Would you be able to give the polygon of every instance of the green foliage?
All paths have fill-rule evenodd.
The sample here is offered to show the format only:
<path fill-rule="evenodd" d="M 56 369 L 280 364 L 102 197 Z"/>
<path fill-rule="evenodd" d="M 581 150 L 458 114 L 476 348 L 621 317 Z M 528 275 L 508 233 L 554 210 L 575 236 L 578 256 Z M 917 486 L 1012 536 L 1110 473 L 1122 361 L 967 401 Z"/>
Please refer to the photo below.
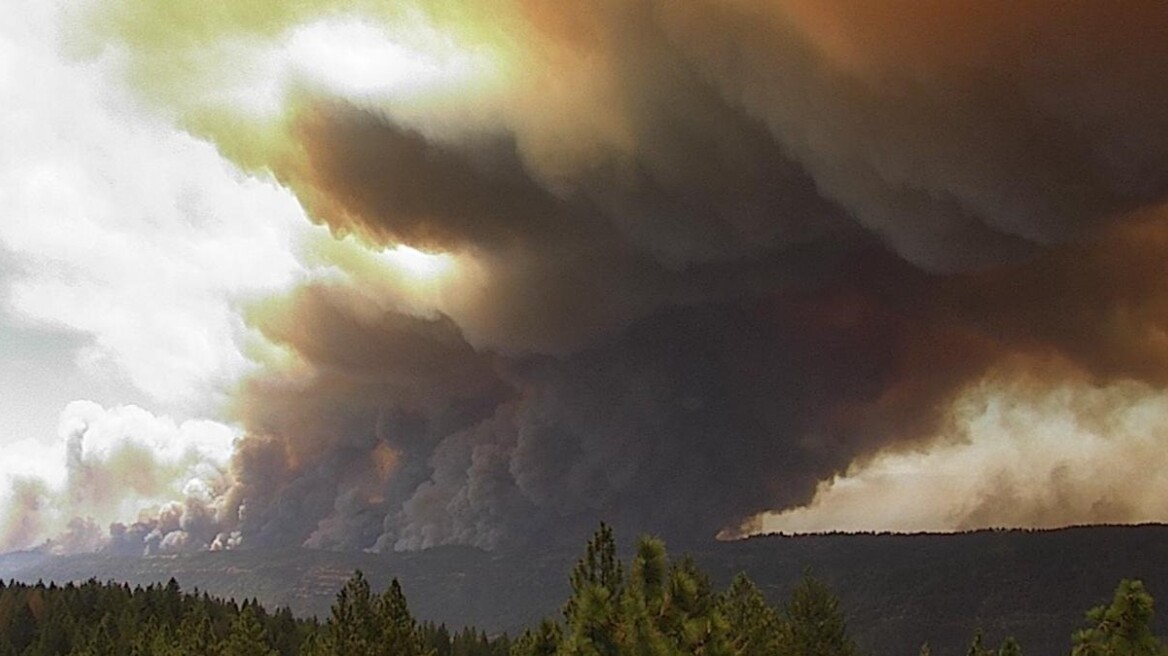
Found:
<path fill-rule="evenodd" d="M 761 591 L 741 573 L 722 594 L 715 591 L 708 576 L 688 556 L 672 563 L 661 540 L 650 537 L 639 540 L 626 577 L 610 528 L 602 524 L 571 573 L 572 594 L 564 607 L 563 625 L 547 619 L 512 642 L 505 635 L 492 637 L 469 627 L 453 633 L 443 625 L 419 624 L 410 612 L 404 592 L 396 579 L 378 596 L 359 570 L 343 585 L 325 623 L 297 618 L 285 607 L 271 615 L 253 599 L 240 604 L 182 592 L 175 581 L 143 588 L 93 581 L 63 585 L 0 583 L 0 656 L 337 656 L 855 656 L 857 648 L 849 636 L 839 601 L 824 584 L 806 574 L 779 611 L 768 604 Z M 1110 603 L 1087 613 L 1089 625 L 1074 634 L 1073 656 L 1168 656 L 1168 651 L 1152 633 L 1153 600 L 1140 581 L 1123 580 Z M 1021 656 L 1021 646 L 1007 637 L 996 651 L 987 647 L 980 629 L 969 646 L 968 656 Z M 927 643 L 920 647 L 921 656 L 931 654 Z"/>
<path fill-rule="evenodd" d="M 668 656 L 677 652 L 666 635 L 663 624 L 669 609 L 669 585 L 670 569 L 664 545 L 661 541 L 653 538 L 644 538 L 639 541 L 624 594 L 620 604 L 622 653 L 633 654 L 637 656 Z"/>
<path fill-rule="evenodd" d="M 304 638 L 315 623 L 298 620 L 285 611 L 271 618 L 257 602 L 247 601 L 240 607 L 231 602 L 181 592 L 176 582 L 135 588 L 92 580 L 83 583 L 58 586 L 12 584 L 0 585 L 0 656 L 107 656 L 113 654 L 152 656 L 276 656 L 297 656 Z M 284 634 L 284 649 L 274 649 L 275 635 Z"/>
<path fill-rule="evenodd" d="M 510 656 L 554 656 L 562 638 L 562 631 L 559 625 L 545 618 L 535 630 L 526 630 L 510 649 Z"/>
<path fill-rule="evenodd" d="M 407 602 L 398 580 L 394 579 L 388 589 L 381 595 L 374 597 L 369 584 L 362 572 L 358 569 L 338 594 L 323 635 L 312 648 L 327 654 L 342 654 L 354 656 L 432 656 L 440 648 L 436 646 L 428 648 L 424 643 L 421 630 L 409 611 Z"/>
<path fill-rule="evenodd" d="M 205 602 L 192 605 L 185 613 L 179 625 L 175 639 L 175 653 L 180 656 L 193 656 L 210 653 L 212 648 L 216 643 L 216 636 L 209 611 Z"/>
<path fill-rule="evenodd" d="M 777 612 L 768 604 L 760 591 L 744 573 L 740 573 L 734 579 L 722 599 L 722 612 L 728 623 L 728 638 L 733 653 L 743 655 L 776 656 L 782 653 L 781 649 L 784 632 L 783 624 Z"/>
<path fill-rule="evenodd" d="M 565 633 L 557 652 L 563 656 L 619 656 L 621 652 L 622 634 L 620 605 L 624 584 L 623 567 L 616 555 L 616 547 L 611 527 L 603 523 L 587 544 L 584 556 L 576 563 L 570 577 L 570 583 L 573 594 L 564 606 Z"/>
<path fill-rule="evenodd" d="M 219 647 L 218 652 L 223 656 L 276 656 L 276 651 L 270 647 L 266 631 L 257 616 L 254 606 L 248 606 L 243 608 L 232 624 L 231 632 Z"/>
<path fill-rule="evenodd" d="M 413 619 L 400 585 L 395 580 L 382 595 L 374 596 L 361 572 L 356 572 L 342 588 L 327 623 L 295 618 L 286 607 L 270 614 L 253 599 L 240 604 L 182 592 L 174 581 L 144 588 L 92 581 L 62 586 L 0 584 L 0 656 L 376 656 L 509 656 L 512 646 L 506 635 L 493 638 L 468 627 L 452 637 L 445 627 L 425 629 Z"/>
<path fill-rule="evenodd" d="M 394 578 L 389 587 L 377 600 L 375 619 L 379 628 L 377 639 L 379 653 L 390 653 L 386 650 L 391 646 L 394 656 L 426 656 L 427 652 L 423 645 L 422 639 L 416 622 L 409 611 L 407 602 L 398 580 Z"/>
<path fill-rule="evenodd" d="M 1022 650 L 1020 645 L 1016 639 L 1011 636 L 1005 639 L 997 652 L 998 656 L 1022 656 Z"/>
<path fill-rule="evenodd" d="M 766 603 L 759 590 L 742 574 L 723 595 L 716 594 L 707 575 L 688 557 L 671 564 L 662 541 L 651 537 L 639 540 L 627 579 L 622 574 L 623 568 L 617 559 L 611 530 L 603 524 L 588 544 L 571 577 L 573 594 L 565 606 L 566 627 L 561 637 L 553 624 L 545 623 L 539 632 L 526 632 L 516 643 L 511 656 L 817 656 L 851 656 L 855 651 L 836 598 L 814 579 L 805 579 L 796 590 L 782 617 Z"/>
<path fill-rule="evenodd" d="M 728 656 L 731 652 L 726 621 L 722 615 L 718 597 L 714 592 L 708 576 L 700 570 L 691 558 L 686 557 L 670 568 L 667 604 L 661 620 L 662 628 L 673 644 L 681 653 L 699 656 Z"/>
<path fill-rule="evenodd" d="M 993 656 L 993 651 L 985 647 L 984 642 L 984 632 L 979 628 L 975 633 L 974 637 L 966 653 L 967 656 Z"/>
<path fill-rule="evenodd" d="M 857 647 L 847 633 L 846 623 L 838 600 L 822 582 L 805 572 L 803 579 L 797 584 L 784 608 L 784 640 L 783 653 L 801 656 L 854 656 Z"/>
<path fill-rule="evenodd" d="M 325 649 L 330 653 L 361 655 L 372 653 L 377 638 L 378 630 L 374 609 L 372 593 L 368 582 L 361 571 L 357 570 L 339 592 L 332 608 L 330 617 L 326 626 Z"/>
<path fill-rule="evenodd" d="M 567 623 L 571 625 L 578 610 L 577 606 L 581 598 L 590 595 L 595 598 L 603 598 L 615 603 L 619 596 L 623 585 L 623 567 L 616 555 L 616 547 L 612 529 L 603 523 L 587 544 L 584 556 L 576 563 L 570 576 L 570 583 L 573 595 L 566 603 L 563 613 Z"/>
<path fill-rule="evenodd" d="M 1086 614 L 1090 626 L 1074 633 L 1073 656 L 1107 656 L 1121 654 L 1125 656 L 1157 656 L 1168 652 L 1164 645 L 1152 634 L 1151 627 L 1154 614 L 1153 599 L 1140 580 L 1124 580 L 1119 583 L 1110 605 L 1095 607 Z"/>

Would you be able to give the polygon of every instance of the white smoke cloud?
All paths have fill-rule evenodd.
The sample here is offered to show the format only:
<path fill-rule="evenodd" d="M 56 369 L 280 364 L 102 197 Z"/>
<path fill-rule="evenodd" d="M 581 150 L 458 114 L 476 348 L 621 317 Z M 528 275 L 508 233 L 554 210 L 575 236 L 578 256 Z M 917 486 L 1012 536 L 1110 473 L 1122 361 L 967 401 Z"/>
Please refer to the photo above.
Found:
<path fill-rule="evenodd" d="M 85 400 L 72 403 L 63 410 L 37 386 L 16 387 L 8 406 L 49 417 L 61 412 L 59 434 L 25 434 L 0 417 L 0 550 L 48 544 L 56 551 L 86 550 L 109 544 L 111 523 L 134 536 L 139 516 L 159 516 L 152 543 L 162 550 L 206 546 L 216 535 L 205 535 L 218 520 L 216 502 L 230 483 L 226 467 L 239 430 L 225 423 L 225 402 L 233 387 L 254 367 L 253 354 L 263 343 L 244 323 L 242 308 L 305 275 L 299 260 L 303 241 L 320 237 L 292 195 L 266 177 L 246 175 L 219 155 L 215 147 L 174 127 L 166 117 L 148 111 L 123 90 L 114 53 L 81 62 L 61 55 L 66 3 L 17 0 L 0 27 L 0 95 L 17 101 L 0 106 L 0 256 L 5 260 L 0 285 L 0 313 L 23 328 L 30 343 L 50 343 L 65 335 L 77 361 L 67 389 L 101 388 L 127 398 L 146 400 L 163 415 L 132 406 L 106 407 Z"/>
<path fill-rule="evenodd" d="M 11 312 L 21 320 L 54 329 L 71 329 L 89 337 L 88 344 L 78 359 L 86 374 L 118 377 L 168 408 L 207 412 L 248 366 L 243 347 L 247 336 L 237 307 L 252 297 L 290 284 L 300 267 L 294 255 L 298 240 L 310 227 L 295 199 L 272 181 L 245 175 L 221 158 L 214 147 L 180 131 L 138 106 L 112 77 L 118 69 L 111 57 L 76 63 L 60 56 L 57 17 L 47 3 L 22 2 L 15 12 L 19 29 L 0 31 L 0 51 L 5 54 L 0 94 L 21 101 L 0 107 L 0 202 L 5 207 L 0 224 L 0 249 L 9 256 L 12 273 L 3 294 Z"/>
<path fill-rule="evenodd" d="M 1082 383 L 1062 384 L 1034 392 L 1017 383 L 988 380 L 967 390 L 955 403 L 957 435 L 940 436 L 924 451 L 888 450 L 819 485 L 814 500 L 806 506 L 760 516 L 760 532 L 881 531 L 948 531 L 998 527 L 1052 527 L 1096 523 L 1132 523 L 1162 521 L 1168 510 L 1168 393 L 1131 382 L 1099 386 Z"/>
<path fill-rule="evenodd" d="M 105 408 L 86 400 L 71 403 L 61 414 L 58 442 L 50 445 L 26 441 L 13 445 L 0 465 L 0 496 L 4 496 L 0 514 L 0 550 L 35 547 L 52 537 L 47 544 L 54 551 L 90 550 L 108 543 L 110 525 L 148 518 L 159 549 L 180 548 L 196 541 L 205 549 L 217 535 L 217 526 L 230 519 L 216 516 L 221 498 L 231 485 L 228 462 L 240 430 L 221 423 L 207 420 L 178 421 L 132 406 Z M 135 548 L 145 551 L 148 534 Z"/>

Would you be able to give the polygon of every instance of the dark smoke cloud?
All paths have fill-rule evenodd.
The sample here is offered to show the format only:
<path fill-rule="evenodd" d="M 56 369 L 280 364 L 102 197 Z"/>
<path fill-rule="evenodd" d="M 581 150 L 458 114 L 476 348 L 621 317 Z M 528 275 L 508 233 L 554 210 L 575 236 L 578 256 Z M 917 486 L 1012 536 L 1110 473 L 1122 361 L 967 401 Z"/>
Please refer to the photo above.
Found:
<path fill-rule="evenodd" d="M 737 303 L 710 303 L 661 312 L 571 356 L 498 359 L 491 384 L 436 386 L 398 393 L 392 381 L 367 375 L 364 366 L 321 376 L 295 395 L 294 411 L 280 405 L 286 392 L 256 391 L 249 404 L 271 415 L 264 426 L 274 438 L 246 440 L 237 458 L 243 534 L 260 543 L 304 542 L 333 548 L 418 548 L 452 541 L 494 547 L 560 525 L 588 526 L 598 518 L 676 536 L 711 535 L 733 519 L 771 507 L 776 500 L 803 501 L 822 474 L 846 465 L 865 437 L 836 432 L 819 421 L 837 403 L 869 400 L 892 372 L 892 357 L 859 362 L 871 350 L 895 349 L 899 338 L 893 331 L 872 329 L 883 320 L 877 307 L 815 309 L 818 299 L 778 296 Z M 442 339 L 443 329 L 405 316 L 386 319 L 417 326 L 415 350 L 428 351 L 427 340 Z M 384 324 L 347 343 L 358 349 L 383 336 Z M 798 312 L 848 315 L 824 317 L 812 332 Z M 387 467 L 370 455 L 385 447 L 396 459 Z M 471 362 L 483 356 L 467 349 L 460 352 Z M 382 370 L 389 379 L 401 373 L 388 364 Z M 813 439 L 776 439 L 824 432 Z M 334 366 L 342 357 L 320 364 Z"/>
<path fill-rule="evenodd" d="M 268 339 L 296 354 L 302 373 L 260 372 L 241 390 L 237 408 L 251 431 L 236 453 L 231 500 L 243 544 L 406 549 L 451 543 L 498 547 L 604 520 L 678 537 L 710 536 L 766 510 L 808 502 L 818 482 L 889 446 L 920 445 L 944 430 L 955 395 L 1006 365 L 1036 381 L 1133 379 L 1163 386 L 1168 354 L 1164 251 L 1168 179 L 1168 4 L 1136 1 L 1071 7 L 1051 2 L 657 2 L 635 0 L 571 3 L 528 1 L 500 4 L 497 26 L 526 67 L 508 88 L 464 111 L 492 113 L 464 130 L 422 116 L 369 103 L 322 97 L 299 105 L 287 121 L 288 148 L 266 163 L 318 220 L 377 249 L 400 243 L 453 253 L 479 266 L 474 290 L 442 312 L 422 317 L 372 293 L 360 281 L 310 284 L 258 311 L 254 321 Z"/>

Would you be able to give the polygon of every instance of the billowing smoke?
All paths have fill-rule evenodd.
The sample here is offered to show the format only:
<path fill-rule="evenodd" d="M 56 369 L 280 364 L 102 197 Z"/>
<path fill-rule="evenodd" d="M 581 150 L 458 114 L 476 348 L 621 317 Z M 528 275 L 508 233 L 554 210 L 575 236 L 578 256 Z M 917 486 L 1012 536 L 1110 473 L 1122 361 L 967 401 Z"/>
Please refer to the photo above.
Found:
<path fill-rule="evenodd" d="M 755 528 L 759 513 L 809 504 L 823 482 L 913 453 L 948 454 L 979 434 L 970 390 L 1007 389 L 1009 402 L 1043 407 L 1058 389 L 1079 389 L 1058 398 L 1120 417 L 1168 385 L 1168 213 L 1168 40 L 1168 5 L 1151 1 L 1069 6 L 1056 2 L 662 1 L 415 3 L 404 6 L 254 3 L 246 10 L 200 9 L 159 15 L 147 0 L 124 0 L 99 8 L 92 22 L 123 56 L 138 90 L 251 172 L 271 172 L 337 240 L 315 249 L 324 272 L 250 309 L 248 321 L 267 344 L 262 364 L 235 392 L 232 410 L 248 431 L 233 454 L 230 486 L 207 490 L 115 534 L 164 547 L 297 544 L 336 549 L 411 549 L 449 543 L 499 547 L 586 527 L 603 518 L 623 528 L 686 539 Z M 250 60 L 262 72 L 266 46 L 286 55 L 317 25 L 353 24 L 420 51 L 436 71 L 453 61 L 455 71 L 431 86 L 330 84 L 293 65 L 261 109 L 240 100 Z M 959 486 L 938 492 L 952 510 L 940 527 L 1168 518 L 1160 507 L 1127 504 L 1123 490 L 1092 488 L 1091 477 L 1062 475 L 1058 499 L 1030 493 L 1053 479 L 1012 476 L 997 497 Z M 1121 471 L 1147 450 L 1148 435 L 1117 429 L 1113 437 L 1073 457 L 1053 458 L 1044 447 L 1020 449 L 1024 458 Z M 969 494 L 985 501 L 963 511 L 952 496 Z"/>
<path fill-rule="evenodd" d="M 0 472 L 7 498 L 0 516 L 0 549 L 40 547 L 56 552 L 92 551 L 99 548 L 134 553 L 158 553 L 205 549 L 231 541 L 230 533 L 219 535 L 232 522 L 219 503 L 232 484 L 227 464 L 236 435 L 229 427 L 210 421 L 175 422 L 130 405 L 107 409 L 89 401 L 73 402 L 62 412 L 60 430 L 63 453 L 29 451 L 12 455 Z M 120 520 L 128 515 L 138 519 L 128 527 Z M 42 542 L 45 535 L 55 536 L 47 542 Z M 63 468 L 52 467 L 62 461 Z"/>

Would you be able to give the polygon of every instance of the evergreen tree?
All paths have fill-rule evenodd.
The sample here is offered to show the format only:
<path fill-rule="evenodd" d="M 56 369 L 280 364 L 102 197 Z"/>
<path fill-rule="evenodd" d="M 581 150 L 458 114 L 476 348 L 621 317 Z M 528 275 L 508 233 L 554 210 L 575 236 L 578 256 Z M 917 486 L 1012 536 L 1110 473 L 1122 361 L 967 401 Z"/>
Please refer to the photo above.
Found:
<path fill-rule="evenodd" d="M 268 622 L 268 634 L 273 648 L 282 656 L 295 656 L 299 645 L 303 638 L 291 609 L 286 606 L 281 606 Z"/>
<path fill-rule="evenodd" d="M 326 644 L 327 641 L 322 633 L 318 630 L 311 633 L 307 636 L 301 644 L 298 652 L 298 656 L 330 656 L 333 652 L 328 651 Z"/>
<path fill-rule="evenodd" d="M 728 623 L 728 637 L 733 653 L 743 656 L 776 656 L 781 653 L 781 642 L 783 631 L 781 620 L 773 608 L 767 604 L 760 591 L 744 573 L 740 573 L 735 578 L 722 598 L 723 613 Z"/>
<path fill-rule="evenodd" d="M 164 588 L 160 588 L 150 604 L 154 612 L 162 624 L 168 626 L 176 626 L 182 615 L 182 596 L 181 589 L 175 578 L 171 577 Z"/>
<path fill-rule="evenodd" d="M 697 656 L 728 656 L 731 652 L 727 635 L 727 627 L 708 576 L 698 568 L 693 558 L 685 557 L 670 568 L 668 588 L 668 605 L 662 617 L 663 630 L 680 652 Z"/>
<path fill-rule="evenodd" d="M 444 623 L 436 625 L 431 622 L 424 622 L 419 627 L 419 631 L 422 637 L 422 642 L 427 649 L 433 651 L 435 656 L 451 656 L 451 636 L 448 629 Z"/>
<path fill-rule="evenodd" d="M 973 640 L 967 650 L 967 656 L 993 656 L 993 651 L 985 647 L 984 642 L 984 635 L 983 630 L 979 628 L 975 633 Z"/>
<path fill-rule="evenodd" d="M 1087 613 L 1089 627 L 1076 632 L 1073 636 L 1074 644 L 1072 656 L 1108 656 L 1120 654 L 1127 656 L 1158 656 L 1166 653 L 1165 648 L 1150 630 L 1154 614 L 1153 599 L 1140 580 L 1124 580 L 1117 586 L 1111 605 L 1095 607 Z"/>
<path fill-rule="evenodd" d="M 508 634 L 505 633 L 492 638 L 489 643 L 489 656 L 510 656 L 513 643 Z"/>
<path fill-rule="evenodd" d="M 218 652 L 224 656 L 277 656 L 277 652 L 270 647 L 265 629 L 257 615 L 254 605 L 245 605 L 240 612 L 232 626 L 230 633 L 220 645 Z"/>
<path fill-rule="evenodd" d="M 783 647 L 786 653 L 795 656 L 853 656 L 856 651 L 855 644 L 847 633 L 845 620 L 838 600 L 823 583 L 805 573 L 804 577 L 795 588 L 784 610 L 784 632 Z"/>
<path fill-rule="evenodd" d="M 535 630 L 527 630 L 515 641 L 510 650 L 510 656 L 554 656 L 562 639 L 562 632 L 560 626 L 549 619 L 544 619 Z"/>
<path fill-rule="evenodd" d="M 375 653 L 397 656 L 422 656 L 427 653 L 423 646 L 416 622 L 409 611 L 407 602 L 398 580 L 394 578 L 389 587 L 377 600 L 376 611 L 376 621 L 380 628 Z"/>
<path fill-rule="evenodd" d="M 111 616 L 107 613 L 84 641 L 76 640 L 70 656 L 99 656 L 118 653 L 110 628 L 113 622 Z"/>
<path fill-rule="evenodd" d="M 623 569 L 616 555 L 615 542 L 611 528 L 603 523 L 587 544 L 585 554 L 574 566 L 570 579 L 572 594 L 564 608 L 566 624 L 565 635 L 558 651 L 562 656 L 620 656 L 620 605 L 623 586 Z"/>
<path fill-rule="evenodd" d="M 614 596 L 611 590 L 600 585 L 586 585 L 572 599 L 573 609 L 570 620 L 567 625 L 564 638 L 557 652 L 560 656 L 623 656 L 621 650 L 621 619 L 618 600 Z"/>
<path fill-rule="evenodd" d="M 1020 645 L 1014 637 L 1010 636 L 1003 641 L 997 652 L 997 656 L 1022 656 L 1022 650 Z"/>
<path fill-rule="evenodd" d="M 664 545 L 660 540 L 653 538 L 643 538 L 639 541 L 621 604 L 622 640 L 624 652 L 636 656 L 668 656 L 674 652 L 673 646 L 663 633 L 659 624 L 667 606 L 669 567 Z"/>
<path fill-rule="evenodd" d="M 563 612 L 566 620 L 571 624 L 578 600 L 589 588 L 599 588 L 606 591 L 605 597 L 614 601 L 619 597 L 623 584 L 623 568 L 616 554 L 616 547 L 612 528 L 602 522 L 599 528 L 586 545 L 585 555 L 576 562 L 570 577 L 570 583 L 573 594 L 566 604 Z"/>
<path fill-rule="evenodd" d="M 322 647 L 329 653 L 361 656 L 371 653 L 377 641 L 379 632 L 370 587 L 362 572 L 358 569 L 340 591 L 331 610 Z"/>
<path fill-rule="evenodd" d="M 204 603 L 195 603 L 186 611 L 179 625 L 175 638 L 176 653 L 186 656 L 197 656 L 210 653 L 211 647 L 217 643 L 210 616 Z"/>
<path fill-rule="evenodd" d="M 72 608 L 60 594 L 52 594 L 45 601 L 45 610 L 38 626 L 38 634 L 32 650 L 32 654 L 40 654 L 51 655 L 66 654 L 71 651 L 76 625 Z M 59 592 L 54 588 L 53 593 Z"/>
<path fill-rule="evenodd" d="M 12 615 L 5 632 L 6 636 L 10 641 L 16 653 L 21 654 L 33 643 L 37 636 L 38 622 L 29 599 L 29 592 L 26 591 L 22 594 L 15 594 L 14 609 Z"/>

